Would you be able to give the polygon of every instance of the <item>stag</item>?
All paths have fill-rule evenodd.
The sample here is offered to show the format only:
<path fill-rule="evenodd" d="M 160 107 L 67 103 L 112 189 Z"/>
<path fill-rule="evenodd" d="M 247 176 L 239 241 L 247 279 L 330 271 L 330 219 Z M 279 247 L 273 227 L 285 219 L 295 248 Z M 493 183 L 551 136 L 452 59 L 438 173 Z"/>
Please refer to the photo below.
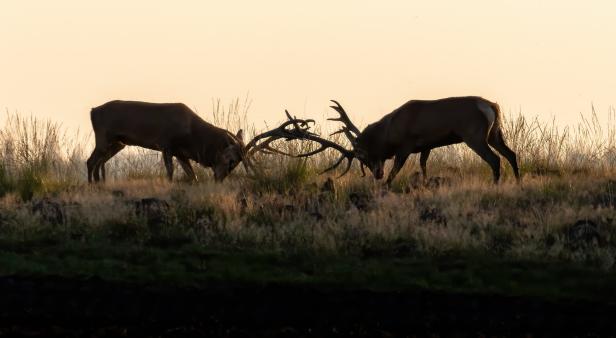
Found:
<path fill-rule="evenodd" d="M 244 146 L 242 129 L 235 135 L 224 129 L 215 126 L 205 121 L 185 105 L 181 103 L 152 103 L 132 101 L 111 101 L 91 110 L 91 118 L 96 140 L 96 147 L 87 161 L 88 177 L 89 182 L 105 179 L 105 163 L 128 145 L 137 146 L 162 152 L 162 156 L 168 179 L 172 179 L 174 170 L 173 157 L 177 159 L 190 180 L 196 181 L 197 178 L 190 162 L 192 160 L 205 167 L 212 167 L 216 181 L 222 181 L 242 161 L 247 172 L 255 169 L 249 158 L 257 152 L 285 154 L 270 146 L 271 142 L 281 137 L 295 138 L 308 132 L 309 124 L 315 121 L 294 119 L 288 115 L 289 119 L 279 127 L 256 136 L 250 143 Z M 287 130 L 290 125 L 293 130 Z M 265 137 L 269 140 L 262 141 Z"/>
<path fill-rule="evenodd" d="M 351 151 L 341 145 L 307 132 L 296 132 L 296 139 L 315 141 L 321 145 L 317 150 L 295 156 L 302 157 L 312 156 L 330 148 L 342 153 L 339 159 L 323 172 L 335 169 L 346 159 L 347 166 L 341 176 L 348 172 L 354 159 L 358 159 L 364 174 L 364 166 L 368 167 L 376 179 L 381 179 L 384 174 L 384 164 L 387 159 L 394 158 L 394 163 L 386 182 L 390 185 L 411 153 L 420 153 L 420 164 L 424 178 L 426 177 L 426 165 L 431 150 L 435 148 L 463 142 L 491 166 L 495 184 L 500 180 L 500 159 L 491 148 L 492 147 L 508 160 L 516 177 L 519 181 L 519 172 L 515 153 L 506 145 L 501 128 L 501 113 L 498 105 L 480 97 L 451 97 L 437 100 L 411 100 L 361 131 L 353 124 L 343 107 L 337 101 L 331 100 L 335 105 L 330 107 L 339 113 L 339 117 L 327 119 L 344 123 L 343 127 L 331 135 L 343 133 L 352 145 Z"/>
<path fill-rule="evenodd" d="M 241 161 L 244 153 L 243 134 L 242 129 L 235 135 L 224 129 L 215 126 L 205 121 L 185 105 L 181 103 L 154 103 L 131 101 L 111 101 L 91 110 L 91 120 L 95 135 L 96 147 L 87 161 L 88 182 L 99 181 L 101 176 L 105 180 L 105 163 L 128 145 L 137 146 L 162 152 L 162 156 L 168 179 L 172 179 L 174 170 L 173 157 L 177 159 L 184 171 L 191 180 L 197 179 L 189 160 L 193 160 L 205 167 L 212 167 L 216 181 L 222 181 Z"/>

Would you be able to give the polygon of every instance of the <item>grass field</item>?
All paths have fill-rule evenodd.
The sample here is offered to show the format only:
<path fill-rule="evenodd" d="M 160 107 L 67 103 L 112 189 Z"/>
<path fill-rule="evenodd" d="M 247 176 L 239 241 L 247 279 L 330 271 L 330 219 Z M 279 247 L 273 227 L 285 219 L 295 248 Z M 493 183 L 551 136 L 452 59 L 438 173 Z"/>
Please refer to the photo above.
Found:
<path fill-rule="evenodd" d="M 504 128 L 509 146 L 518 154 L 523 180 L 517 185 L 505 160 L 502 184 L 492 186 L 488 166 L 462 145 L 435 150 L 428 164 L 429 180 L 422 181 L 413 156 L 389 190 L 369 177 L 361 178 L 356 167 L 344 178 L 317 175 L 336 155 L 328 153 L 306 160 L 262 154 L 256 161 L 265 170 L 257 176 L 249 176 L 239 167 L 223 184 L 215 184 L 208 170 L 199 170 L 200 184 L 184 183 L 180 169 L 173 184 L 163 179 L 161 158 L 156 153 L 135 149 L 120 154 L 107 165 L 111 178 L 106 184 L 87 185 L 84 165 L 92 144 L 90 138 L 72 134 L 56 123 L 9 113 L 3 118 L 0 142 L 0 274 L 23 276 L 97 276 L 110 280 L 196 286 L 217 280 L 253 283 L 305 283 L 389 290 L 418 288 L 476 293 L 493 293 L 552 298 L 573 298 L 615 301 L 616 255 L 616 128 L 612 120 L 601 126 L 594 111 L 589 118 L 582 117 L 578 126 L 564 128 L 520 115 L 507 117 Z M 234 131 L 241 126 L 255 134 L 255 128 L 246 126 L 247 105 L 236 102 L 228 107 L 214 104 L 213 122 Z M 311 147 L 305 144 L 278 144 L 292 152 Z"/>

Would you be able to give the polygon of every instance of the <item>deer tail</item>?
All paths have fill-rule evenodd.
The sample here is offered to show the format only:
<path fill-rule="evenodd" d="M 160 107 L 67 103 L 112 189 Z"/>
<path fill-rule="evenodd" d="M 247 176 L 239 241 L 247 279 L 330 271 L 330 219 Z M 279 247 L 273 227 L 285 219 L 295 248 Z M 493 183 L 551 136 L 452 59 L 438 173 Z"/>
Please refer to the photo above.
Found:
<path fill-rule="evenodd" d="M 491 130 L 491 132 L 495 134 L 495 136 L 502 137 L 502 115 L 500 107 L 498 103 L 492 102 L 490 102 L 490 108 L 494 111 L 495 117 Z"/>

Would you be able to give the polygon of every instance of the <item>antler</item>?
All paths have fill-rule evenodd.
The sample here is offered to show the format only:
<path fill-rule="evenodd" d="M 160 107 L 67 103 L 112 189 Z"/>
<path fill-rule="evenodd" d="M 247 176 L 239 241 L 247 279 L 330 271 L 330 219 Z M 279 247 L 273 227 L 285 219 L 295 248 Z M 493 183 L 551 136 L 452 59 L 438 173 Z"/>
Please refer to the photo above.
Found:
<path fill-rule="evenodd" d="M 342 153 L 341 157 L 332 165 L 320 173 L 321 174 L 332 170 L 336 168 L 342 163 L 344 159 L 347 159 L 347 166 L 344 171 L 339 177 L 344 175 L 350 170 L 352 161 L 355 157 L 353 152 L 332 141 L 322 138 L 318 135 L 309 131 L 310 127 L 310 123 L 314 123 L 313 119 L 304 120 L 294 117 L 285 109 L 288 120 L 279 126 L 279 127 L 255 136 L 245 148 L 246 154 L 245 158 L 249 161 L 249 157 L 258 151 L 275 153 L 297 157 L 308 157 L 319 153 L 329 148 L 332 148 Z M 278 139 L 293 140 L 307 140 L 319 143 L 321 146 L 317 149 L 304 154 L 294 155 L 283 152 L 270 146 L 270 144 Z M 263 142 L 259 143 L 261 139 L 265 139 Z M 287 128 L 292 125 L 291 129 Z"/>
<path fill-rule="evenodd" d="M 351 121 L 343 107 L 335 100 L 329 100 L 335 104 L 335 106 L 329 106 L 338 112 L 340 116 L 339 118 L 330 118 L 327 120 L 343 122 L 344 126 L 341 129 L 331 134 L 330 136 L 341 133 L 344 133 L 351 143 L 354 143 L 360 132 L 359 130 Z"/>
<path fill-rule="evenodd" d="M 266 153 L 276 153 L 289 156 L 294 156 L 271 147 L 270 144 L 275 141 L 283 138 L 287 140 L 300 139 L 305 135 L 314 134 L 308 131 L 310 127 L 309 124 L 316 122 L 312 119 L 304 120 L 295 118 L 290 115 L 288 111 L 285 110 L 288 120 L 276 128 L 263 133 L 256 136 L 246 145 L 245 149 L 246 157 L 248 157 L 259 151 Z M 286 128 L 290 126 L 294 126 L 291 130 Z M 259 143 L 262 139 L 267 139 L 260 143 Z"/>
<path fill-rule="evenodd" d="M 322 152 L 329 148 L 335 149 L 341 153 L 341 156 L 335 161 L 333 165 L 322 171 L 320 174 L 322 174 L 332 170 L 336 168 L 341 164 L 344 159 L 347 159 L 347 165 L 343 173 L 339 177 L 343 176 L 351 169 L 352 162 L 355 157 L 354 152 L 347 149 L 336 143 L 326 139 L 324 139 L 315 134 L 311 133 L 310 135 L 305 135 L 302 139 L 313 141 L 318 143 L 321 145 L 318 149 L 311 151 L 307 153 L 296 155 L 298 157 L 308 157 Z"/>

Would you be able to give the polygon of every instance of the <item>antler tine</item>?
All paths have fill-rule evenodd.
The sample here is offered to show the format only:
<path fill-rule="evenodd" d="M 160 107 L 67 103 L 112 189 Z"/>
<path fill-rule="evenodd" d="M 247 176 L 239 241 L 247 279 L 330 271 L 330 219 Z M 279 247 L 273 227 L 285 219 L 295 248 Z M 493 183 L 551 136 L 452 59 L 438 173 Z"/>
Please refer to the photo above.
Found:
<path fill-rule="evenodd" d="M 341 174 L 337 177 L 339 178 L 347 174 L 351 168 L 353 157 L 350 157 L 345 154 L 343 154 L 335 163 L 320 173 L 321 174 L 323 174 L 336 168 L 341 164 L 344 159 L 347 159 L 347 165 L 345 169 L 342 174 Z"/>
<path fill-rule="evenodd" d="M 350 171 L 352 163 L 352 158 L 350 159 L 346 159 L 348 160 L 347 165 L 345 169 L 338 177 L 339 178 L 345 175 Z"/>
<path fill-rule="evenodd" d="M 328 147 L 321 145 L 318 149 L 311 151 L 307 153 L 296 155 L 294 156 L 297 157 L 307 157 L 315 155 L 327 149 Z"/>
<path fill-rule="evenodd" d="M 359 129 L 353 124 L 348 115 L 344 109 L 337 100 L 331 100 L 336 106 L 329 106 L 339 113 L 340 117 L 336 118 L 328 118 L 328 120 L 342 122 L 346 126 L 341 129 L 345 134 L 350 141 L 354 141 L 355 139 L 360 133 Z"/>
<path fill-rule="evenodd" d="M 288 120 L 283 123 L 278 127 L 258 135 L 253 138 L 245 147 L 246 156 L 248 157 L 259 151 L 263 151 L 268 150 L 268 151 L 288 156 L 292 156 L 292 155 L 271 147 L 270 144 L 274 141 L 283 138 L 287 140 L 300 139 L 306 136 L 315 136 L 317 135 L 309 131 L 310 127 L 310 123 L 315 123 L 315 121 L 311 119 L 305 120 L 294 117 L 286 110 L 285 111 Z M 286 128 L 292 124 L 293 129 L 288 129 Z M 259 144 L 261 139 L 266 139 L 266 140 Z"/>
<path fill-rule="evenodd" d="M 261 144 L 257 145 L 248 151 L 247 156 L 252 156 L 255 152 L 259 151 L 263 152 L 267 154 L 272 154 L 274 153 L 283 155 L 288 156 L 293 156 L 293 155 L 274 148 L 270 146 L 271 143 L 276 140 L 280 139 L 282 137 L 276 136 L 271 136 Z"/>
<path fill-rule="evenodd" d="M 356 136 L 352 134 L 348 128 L 344 127 L 343 127 L 337 131 L 330 134 L 330 136 L 336 135 L 342 133 L 344 133 L 348 140 L 349 139 L 352 143 L 356 138 Z"/>
<path fill-rule="evenodd" d="M 285 108 L 285 113 L 289 121 L 292 121 L 294 126 L 296 130 L 300 130 L 302 129 L 299 125 L 295 120 L 296 120 L 296 118 L 291 116 L 289 112 Z"/>
<path fill-rule="evenodd" d="M 341 162 L 347 157 L 343 155 L 337 159 L 331 166 L 321 172 L 320 174 L 323 174 L 332 170 L 338 167 L 341 163 Z"/>
<path fill-rule="evenodd" d="M 344 159 L 347 159 L 347 165 L 343 173 L 337 177 L 344 176 L 350 170 L 353 160 L 355 156 L 353 152 L 331 141 L 322 138 L 316 135 L 306 135 L 304 139 L 316 142 L 322 145 L 317 149 L 307 153 L 296 155 L 298 157 L 306 157 L 314 155 L 324 151 L 329 148 L 332 148 L 338 151 L 342 154 L 332 165 L 319 174 L 323 174 L 336 168 L 341 164 Z"/>
<path fill-rule="evenodd" d="M 302 157 L 314 155 L 323 151 L 328 148 L 332 148 L 338 151 L 348 157 L 354 157 L 353 152 L 336 143 L 326 139 L 324 139 L 317 135 L 313 133 L 306 133 L 300 137 L 301 139 L 308 140 L 321 144 L 321 147 L 316 150 L 303 154 L 297 155 L 298 157 Z"/>
<path fill-rule="evenodd" d="M 309 131 L 310 127 L 310 123 L 314 124 L 316 120 L 310 119 L 305 120 L 303 119 L 299 119 L 295 116 L 292 117 L 288 110 L 285 110 L 285 113 L 288 119 L 288 120 L 292 122 L 294 126 L 294 130 L 293 130 L 289 132 L 294 132 L 299 134 L 304 133 L 309 133 L 315 135 L 317 135 Z"/>
<path fill-rule="evenodd" d="M 247 148 L 251 148 L 255 146 L 258 141 L 264 138 L 276 137 L 280 138 L 284 138 L 288 136 L 292 135 L 290 131 L 285 128 L 291 125 L 297 125 L 297 121 L 290 120 L 285 122 L 278 127 L 268 131 L 260 134 L 256 136 L 251 140 L 249 144 L 246 145 Z"/>

